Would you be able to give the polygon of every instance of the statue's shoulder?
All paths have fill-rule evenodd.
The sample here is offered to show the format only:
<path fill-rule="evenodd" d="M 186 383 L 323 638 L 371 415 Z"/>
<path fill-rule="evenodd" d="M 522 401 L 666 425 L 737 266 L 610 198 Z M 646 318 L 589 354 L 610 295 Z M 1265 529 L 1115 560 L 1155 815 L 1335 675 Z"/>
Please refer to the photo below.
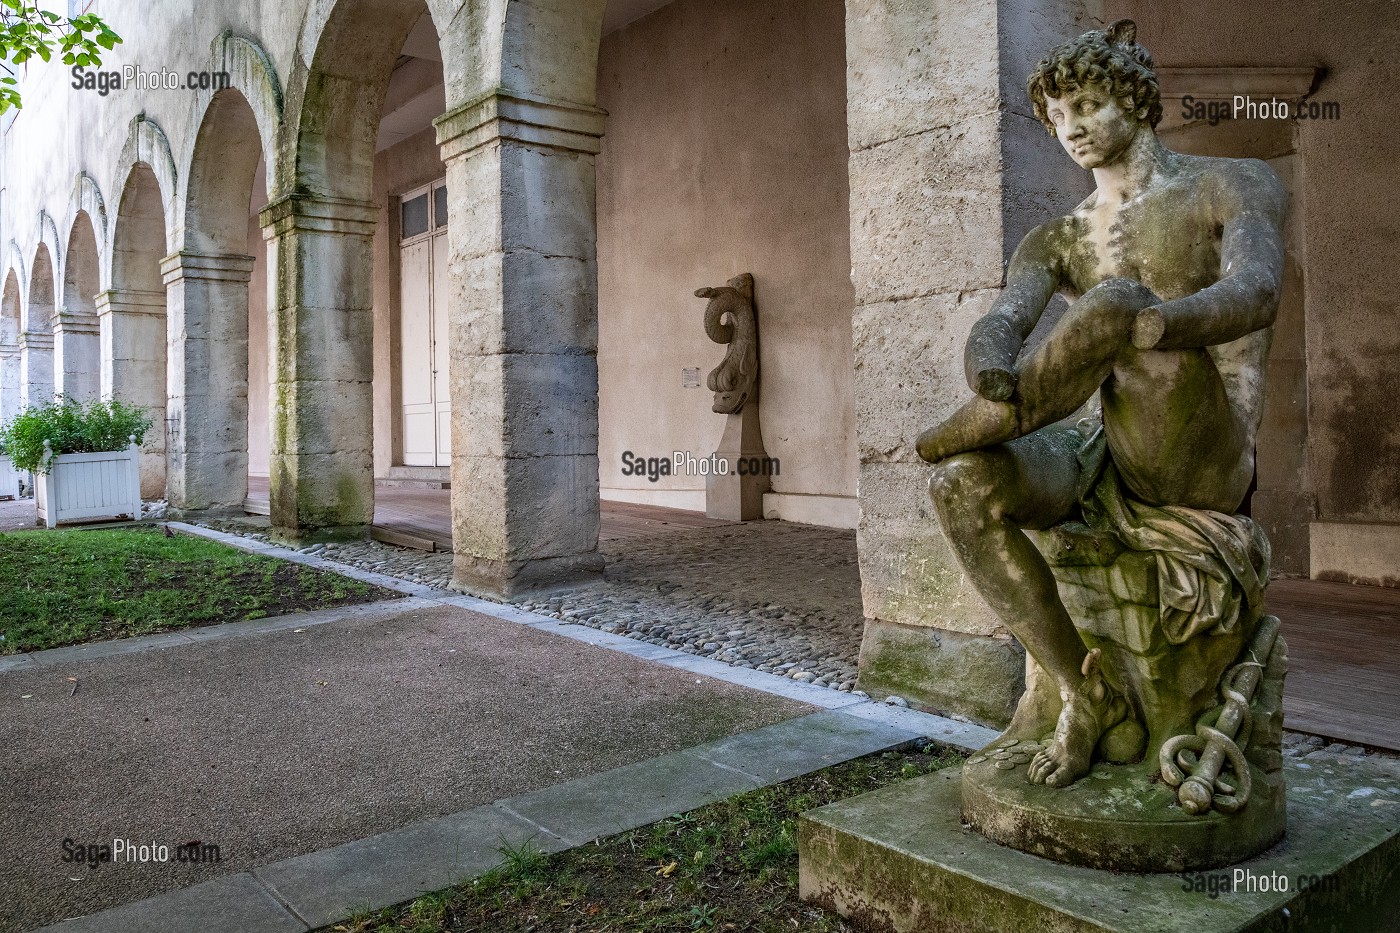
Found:
<path fill-rule="evenodd" d="M 1175 154 L 1183 173 L 1189 177 L 1227 213 L 1249 210 L 1260 211 L 1281 216 L 1286 202 L 1285 190 L 1276 172 L 1264 161 L 1253 158 L 1210 157 Z"/>

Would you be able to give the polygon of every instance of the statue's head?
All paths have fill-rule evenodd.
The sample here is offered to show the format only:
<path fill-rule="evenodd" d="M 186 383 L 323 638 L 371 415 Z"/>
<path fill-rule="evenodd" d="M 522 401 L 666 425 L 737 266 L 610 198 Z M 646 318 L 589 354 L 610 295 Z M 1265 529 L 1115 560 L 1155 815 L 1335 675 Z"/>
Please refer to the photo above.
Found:
<path fill-rule="evenodd" d="M 1135 42 L 1136 28 L 1132 20 L 1119 20 L 1104 30 L 1090 31 L 1048 53 L 1028 77 L 1027 90 L 1036 114 L 1081 168 L 1094 168 L 1115 162 L 1139 132 L 1152 132 L 1162 117 L 1160 92 L 1149 52 Z"/>

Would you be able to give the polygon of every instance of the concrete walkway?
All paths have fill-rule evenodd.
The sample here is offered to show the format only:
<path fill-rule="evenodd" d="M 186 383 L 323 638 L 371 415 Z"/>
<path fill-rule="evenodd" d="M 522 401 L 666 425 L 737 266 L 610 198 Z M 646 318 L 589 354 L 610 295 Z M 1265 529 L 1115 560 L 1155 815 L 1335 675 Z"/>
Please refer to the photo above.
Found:
<path fill-rule="evenodd" d="M 125 904 L 56 930 L 307 930 L 342 919 L 358 908 L 387 905 L 474 875 L 498 863 L 501 844 L 531 838 L 546 851 L 562 848 L 926 734 L 972 748 L 991 738 L 988 730 L 869 703 L 853 697 L 362 571 L 350 573 L 407 592 L 408 600 L 0 659 L 0 726 L 7 805 L 0 813 L 0 929 L 15 931 Z M 62 859 L 77 846 L 109 844 L 116 838 L 175 847 L 192 841 L 219 846 L 219 862 L 85 865 Z M 235 538 L 231 543 L 333 570 L 330 562 Z"/>

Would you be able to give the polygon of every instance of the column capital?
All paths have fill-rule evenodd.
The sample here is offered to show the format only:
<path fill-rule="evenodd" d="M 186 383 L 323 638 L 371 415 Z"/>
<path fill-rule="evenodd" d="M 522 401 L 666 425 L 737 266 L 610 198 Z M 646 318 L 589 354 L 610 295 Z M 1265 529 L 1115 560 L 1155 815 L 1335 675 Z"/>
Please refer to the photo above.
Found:
<path fill-rule="evenodd" d="M 164 317 L 166 296 L 164 291 L 149 291 L 133 289 L 111 289 L 97 294 L 95 301 L 98 319 L 113 313 L 130 314 L 144 314 Z"/>
<path fill-rule="evenodd" d="M 52 333 L 44 332 L 36 332 L 24 331 L 19 336 L 19 346 L 21 350 L 30 349 L 39 350 L 52 349 L 54 345 L 54 337 Z"/>
<path fill-rule="evenodd" d="M 372 202 L 294 193 L 272 201 L 260 211 L 259 218 L 266 240 L 296 231 L 372 236 L 379 218 L 380 208 Z"/>
<path fill-rule="evenodd" d="M 434 120 L 443 160 L 449 161 L 497 140 L 504 139 L 527 144 L 590 154 L 599 153 L 606 113 L 599 108 L 534 96 L 499 88 L 482 95 Z"/>
<path fill-rule="evenodd" d="M 255 261 L 254 257 L 240 254 L 213 254 L 182 250 L 165 257 L 161 262 L 163 281 L 167 286 L 182 279 L 242 282 L 249 282 Z"/>
<path fill-rule="evenodd" d="M 82 333 L 88 333 L 97 334 L 99 326 L 99 321 L 96 313 L 83 311 L 79 312 L 71 312 L 65 309 L 60 309 L 55 316 L 53 330 L 56 336 L 65 334 Z"/>

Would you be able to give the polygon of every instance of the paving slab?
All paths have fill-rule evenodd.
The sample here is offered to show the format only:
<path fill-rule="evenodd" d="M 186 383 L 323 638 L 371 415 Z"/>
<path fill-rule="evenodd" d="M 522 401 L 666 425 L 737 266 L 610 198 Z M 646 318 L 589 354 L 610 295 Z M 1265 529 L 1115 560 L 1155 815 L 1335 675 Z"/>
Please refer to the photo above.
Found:
<path fill-rule="evenodd" d="M 502 863 L 502 847 L 517 848 L 527 843 L 544 852 L 557 852 L 568 846 L 519 817 L 489 804 L 463 813 L 418 823 L 376 836 L 264 866 L 253 871 L 257 878 L 311 928 L 325 926 L 353 915 L 358 910 L 376 909 L 405 901 L 479 875 Z"/>
<path fill-rule="evenodd" d="M 305 933 L 309 927 L 296 917 L 250 874 L 246 872 L 205 882 L 172 892 L 160 898 L 124 905 L 95 916 L 73 919 L 45 928 L 39 933 L 189 933 L 193 931 L 224 930 L 242 933 Z"/>
<path fill-rule="evenodd" d="M 783 722 L 773 726 L 720 739 L 691 751 L 718 764 L 744 772 L 765 784 L 780 782 L 852 759 L 888 749 L 922 737 L 921 733 L 901 727 L 872 722 L 846 715 L 841 711 L 825 711 Z"/>
<path fill-rule="evenodd" d="M 690 751 L 681 751 L 545 790 L 500 801 L 500 806 L 574 845 L 622 832 L 762 786 L 764 782 L 742 771 L 716 764 Z"/>
<path fill-rule="evenodd" d="M 384 615 L 352 611 L 341 621 L 141 650 L 72 652 L 65 660 L 0 672 L 0 782 L 8 793 L 0 818 L 0 931 L 22 930 L 251 869 L 647 759 L 814 711 L 815 707 L 764 694 L 455 607 L 404 600 Z M 174 845 L 192 839 L 221 846 L 217 864 L 75 864 L 62 861 L 64 839 L 83 845 L 120 838 Z"/>

